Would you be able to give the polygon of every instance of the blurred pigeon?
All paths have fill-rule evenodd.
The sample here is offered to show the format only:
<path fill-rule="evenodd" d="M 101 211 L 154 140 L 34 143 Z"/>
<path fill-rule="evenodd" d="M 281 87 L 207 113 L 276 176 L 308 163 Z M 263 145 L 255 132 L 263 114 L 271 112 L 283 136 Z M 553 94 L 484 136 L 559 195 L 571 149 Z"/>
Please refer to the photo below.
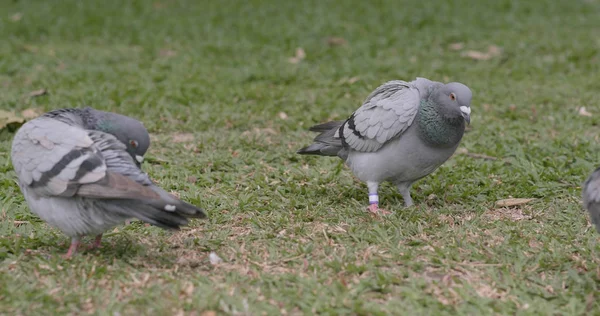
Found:
<path fill-rule="evenodd" d="M 407 207 L 414 204 L 409 192 L 412 183 L 430 174 L 448 159 L 455 151 L 465 131 L 465 124 L 470 122 L 472 92 L 466 85 L 456 82 L 444 84 L 423 78 L 418 78 L 411 82 L 397 80 L 388 82 L 380 86 L 367 97 L 362 106 L 345 121 L 333 121 L 311 127 L 311 131 L 320 133 L 311 145 L 298 150 L 299 154 L 330 156 L 337 156 L 344 160 L 356 176 L 367 184 L 369 192 L 370 211 L 374 213 L 390 213 L 379 208 L 378 188 L 381 182 L 389 181 L 395 184 L 403 197 Z"/>
<path fill-rule="evenodd" d="M 600 233 L 600 168 L 597 168 L 589 177 L 584 184 L 583 189 L 583 202 L 584 206 L 588 211 L 590 215 L 591 220 L 595 227 L 598 233 Z"/>
<path fill-rule="evenodd" d="M 139 121 L 119 114 L 98 111 L 88 107 L 83 109 L 63 109 L 52 111 L 24 124 L 15 135 L 12 146 L 11 159 L 19 180 L 19 185 L 32 212 L 53 226 L 58 228 L 71 237 L 71 245 L 65 256 L 69 259 L 76 251 L 83 235 L 97 235 L 93 247 L 100 247 L 102 232 L 133 217 L 166 229 L 176 229 L 188 223 L 187 217 L 207 217 L 203 210 L 182 201 L 153 184 L 148 176 L 140 170 L 139 166 L 150 143 L 148 132 Z"/>

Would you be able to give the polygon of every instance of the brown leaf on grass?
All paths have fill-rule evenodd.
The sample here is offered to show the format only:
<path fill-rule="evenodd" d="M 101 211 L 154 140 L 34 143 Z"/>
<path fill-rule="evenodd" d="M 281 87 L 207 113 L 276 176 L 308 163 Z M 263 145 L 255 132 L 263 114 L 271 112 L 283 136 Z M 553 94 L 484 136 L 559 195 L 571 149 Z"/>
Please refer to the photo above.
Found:
<path fill-rule="evenodd" d="M 305 59 L 306 55 L 305 50 L 304 52 L 303 48 L 297 48 L 296 51 L 295 56 L 288 59 L 289 62 L 295 64 L 296 64 Z"/>
<path fill-rule="evenodd" d="M 464 57 L 470 58 L 475 60 L 484 61 L 489 60 L 493 58 L 501 55 L 501 48 L 495 45 L 490 45 L 488 48 L 487 52 L 484 52 L 472 50 L 464 51 L 461 55 Z"/>
<path fill-rule="evenodd" d="M 169 49 L 161 49 L 159 53 L 160 56 L 163 57 L 172 57 L 177 55 L 177 52 L 173 50 Z"/>
<path fill-rule="evenodd" d="M 25 120 L 14 113 L 12 112 L 0 110 L 0 131 L 6 129 L 10 132 L 13 132 L 25 122 Z"/>
<path fill-rule="evenodd" d="M 456 42 L 458 43 L 452 43 L 449 45 L 449 49 L 456 51 L 460 50 L 464 48 L 464 43 L 460 42 Z"/>
<path fill-rule="evenodd" d="M 179 143 L 190 142 L 194 140 L 194 135 L 191 133 L 175 133 L 171 136 L 172 142 L 177 143 Z"/>
<path fill-rule="evenodd" d="M 524 214 L 521 208 L 507 207 L 499 208 L 490 210 L 483 215 L 493 221 L 502 220 L 518 221 L 526 219 L 531 219 L 531 216 Z"/>
<path fill-rule="evenodd" d="M 534 200 L 535 199 L 529 198 L 507 198 L 509 199 L 504 199 L 496 201 L 496 206 L 499 207 L 509 207 L 521 205 L 526 204 Z"/>
<path fill-rule="evenodd" d="M 42 112 L 40 109 L 34 108 L 28 108 L 30 109 L 26 109 L 21 112 L 21 116 L 27 120 L 30 120 L 36 118 L 42 114 Z"/>
<path fill-rule="evenodd" d="M 347 43 L 347 42 L 344 38 L 338 37 L 328 37 L 327 40 L 328 45 L 333 46 L 339 46 L 346 45 Z"/>
<path fill-rule="evenodd" d="M 285 112 L 279 112 L 278 115 L 280 119 L 285 120 L 289 117 L 288 116 Z"/>
<path fill-rule="evenodd" d="M 23 16 L 23 14 L 19 12 L 17 13 L 16 13 L 10 16 L 10 20 L 14 22 L 17 22 L 21 20 Z"/>
<path fill-rule="evenodd" d="M 187 179 L 188 182 L 193 184 L 197 182 L 197 177 L 193 176 L 189 176 Z"/>
<path fill-rule="evenodd" d="M 272 128 L 253 128 L 252 130 L 248 130 L 244 131 L 241 135 L 244 136 L 248 136 L 253 134 L 258 135 L 277 135 L 277 132 Z"/>
<path fill-rule="evenodd" d="M 29 97 L 33 97 L 31 98 L 42 96 L 47 94 L 48 93 L 47 89 L 43 88 L 41 89 L 32 91 L 29 93 Z"/>
<path fill-rule="evenodd" d="M 348 83 L 351 84 L 352 84 L 358 81 L 359 80 L 361 79 L 358 77 L 350 77 L 352 78 L 348 79 Z"/>
<path fill-rule="evenodd" d="M 194 291 L 195 287 L 194 287 L 193 283 L 189 282 L 186 282 L 186 283 L 182 289 L 182 294 L 189 297 L 190 296 L 194 293 Z"/>
<path fill-rule="evenodd" d="M 592 115 L 592 113 L 588 112 L 585 107 L 580 107 L 578 110 L 578 114 L 582 116 L 586 116 L 591 117 Z"/>

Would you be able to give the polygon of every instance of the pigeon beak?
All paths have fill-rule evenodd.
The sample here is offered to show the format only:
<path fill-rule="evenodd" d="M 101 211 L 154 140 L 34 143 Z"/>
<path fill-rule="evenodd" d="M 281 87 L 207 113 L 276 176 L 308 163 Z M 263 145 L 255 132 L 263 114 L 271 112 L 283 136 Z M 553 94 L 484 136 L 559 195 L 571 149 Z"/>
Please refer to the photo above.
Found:
<path fill-rule="evenodd" d="M 470 115 L 471 111 L 470 107 L 464 106 L 460 106 L 460 110 L 466 122 L 470 125 Z"/>
<path fill-rule="evenodd" d="M 139 155 L 136 155 L 135 158 L 137 162 L 141 165 L 141 164 L 144 160 L 144 157 Z"/>

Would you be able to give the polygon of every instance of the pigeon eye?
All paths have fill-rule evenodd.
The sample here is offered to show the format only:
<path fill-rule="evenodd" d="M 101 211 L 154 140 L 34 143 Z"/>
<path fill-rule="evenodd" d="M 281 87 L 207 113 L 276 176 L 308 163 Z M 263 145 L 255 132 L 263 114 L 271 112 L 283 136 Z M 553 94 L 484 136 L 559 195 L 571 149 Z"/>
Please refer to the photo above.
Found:
<path fill-rule="evenodd" d="M 456 100 L 456 96 L 455 93 L 451 93 L 449 96 L 451 100 L 454 100 L 452 101 Z"/>
<path fill-rule="evenodd" d="M 129 142 L 130 144 L 133 148 L 137 148 L 138 144 L 138 142 L 134 140 L 130 140 Z"/>

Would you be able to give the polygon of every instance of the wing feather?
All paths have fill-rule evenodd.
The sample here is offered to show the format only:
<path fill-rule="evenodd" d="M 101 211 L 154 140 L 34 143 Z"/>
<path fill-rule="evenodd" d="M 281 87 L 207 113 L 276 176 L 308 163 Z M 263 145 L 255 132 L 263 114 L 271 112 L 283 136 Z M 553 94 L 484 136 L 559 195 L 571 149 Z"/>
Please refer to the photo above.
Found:
<path fill-rule="evenodd" d="M 389 141 L 397 137 L 407 130 L 411 125 L 418 112 L 420 101 L 420 96 L 419 89 L 411 83 L 402 81 L 391 81 L 382 85 L 370 94 L 360 108 L 354 112 L 351 116 L 341 127 L 340 135 L 342 139 L 343 144 L 357 151 L 368 152 L 376 151 Z"/>

